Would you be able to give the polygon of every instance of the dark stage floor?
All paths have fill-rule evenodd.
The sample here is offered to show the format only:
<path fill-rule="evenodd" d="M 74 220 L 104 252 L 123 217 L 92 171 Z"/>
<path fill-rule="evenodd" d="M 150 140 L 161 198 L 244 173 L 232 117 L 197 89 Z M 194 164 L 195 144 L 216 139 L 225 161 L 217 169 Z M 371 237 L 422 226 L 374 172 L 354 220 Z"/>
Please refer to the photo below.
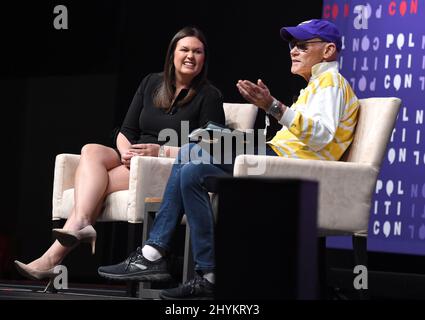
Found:
<path fill-rule="evenodd" d="M 106 286 L 69 284 L 69 288 L 65 290 L 61 290 L 57 292 L 43 292 L 44 288 L 41 284 L 29 282 L 2 282 L 0 285 L 0 300 L 140 300 L 137 298 L 127 296 L 126 286 Z"/>

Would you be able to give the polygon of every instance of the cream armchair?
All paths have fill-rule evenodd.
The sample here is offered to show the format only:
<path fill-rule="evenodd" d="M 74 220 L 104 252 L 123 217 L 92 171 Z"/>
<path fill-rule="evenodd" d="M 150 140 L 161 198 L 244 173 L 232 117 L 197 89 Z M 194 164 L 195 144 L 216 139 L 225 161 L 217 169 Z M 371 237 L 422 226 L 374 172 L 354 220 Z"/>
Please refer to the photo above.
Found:
<path fill-rule="evenodd" d="M 170 167 L 166 163 L 172 163 L 174 159 L 170 159 L 151 157 L 133 157 L 131 161 L 129 183 L 129 189 L 115 192 L 109 195 L 105 200 L 101 215 L 99 216 L 98 221 L 123 221 L 134 224 L 143 223 L 144 198 L 162 195 L 164 187 L 164 181 L 167 181 L 170 173 Z M 56 156 L 53 192 L 53 201 L 52 220 L 67 219 L 71 211 L 74 204 L 74 178 L 80 155 L 72 154 L 60 154 Z M 149 188 L 143 188 L 143 186 L 149 186 Z"/>
<path fill-rule="evenodd" d="M 340 161 L 302 160 L 279 157 L 247 155 L 240 155 L 235 159 L 234 176 L 246 176 L 254 174 L 259 174 L 264 177 L 292 178 L 314 180 L 319 181 L 318 218 L 317 222 L 319 241 L 319 274 L 321 285 L 321 297 L 326 296 L 325 290 L 326 286 L 326 236 L 335 235 L 347 235 L 352 236 L 354 255 L 354 264 L 359 265 L 367 265 L 367 235 L 372 195 L 374 189 L 388 142 L 391 136 L 400 106 L 401 100 L 397 98 L 370 98 L 360 100 L 360 112 L 353 142 Z M 359 289 L 360 298 L 366 298 L 368 294 Z"/>
<path fill-rule="evenodd" d="M 244 176 L 259 173 L 263 176 L 286 178 L 303 178 L 320 181 L 319 196 L 318 235 L 367 235 L 371 200 L 384 154 L 393 129 L 401 102 L 399 98 L 370 98 L 360 100 L 360 109 L 359 118 L 355 133 L 353 142 L 340 161 L 302 160 L 279 157 L 248 155 L 240 155 L 235 159 L 234 176 Z"/>
<path fill-rule="evenodd" d="M 146 157 L 133 157 L 131 161 L 129 183 L 129 189 L 115 192 L 107 196 L 105 200 L 101 215 L 99 216 L 98 221 L 122 221 L 127 222 L 133 225 L 142 224 L 145 204 L 145 198 L 152 197 L 162 197 L 171 169 L 174 159 L 168 158 Z M 59 154 L 56 158 L 54 176 L 52 207 L 52 220 L 67 219 L 74 204 L 74 178 L 80 155 L 72 154 Z M 250 104 L 223 103 L 223 106 L 227 125 L 233 128 L 243 130 L 253 128 L 257 114 L 258 108 Z M 132 232 L 142 232 L 137 229 Z"/>

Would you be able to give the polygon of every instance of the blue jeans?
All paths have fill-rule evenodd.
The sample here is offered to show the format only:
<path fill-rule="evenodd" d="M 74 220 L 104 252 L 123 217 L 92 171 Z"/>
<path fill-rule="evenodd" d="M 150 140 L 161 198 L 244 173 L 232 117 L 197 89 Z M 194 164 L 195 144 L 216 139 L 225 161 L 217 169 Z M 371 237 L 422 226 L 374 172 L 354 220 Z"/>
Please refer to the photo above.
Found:
<path fill-rule="evenodd" d="M 233 170 L 233 164 L 214 164 L 210 155 L 196 144 L 193 143 L 182 146 L 181 148 L 172 169 L 164 194 L 163 201 L 155 219 L 146 244 L 162 248 L 168 251 L 171 243 L 174 232 L 181 221 L 183 214 L 186 214 L 187 222 L 190 227 L 190 233 L 192 245 L 192 250 L 195 263 L 195 269 L 201 271 L 206 272 L 214 270 L 215 266 L 214 251 L 214 218 L 209 195 L 204 186 L 204 178 L 208 176 L 219 176 L 230 175 Z"/>

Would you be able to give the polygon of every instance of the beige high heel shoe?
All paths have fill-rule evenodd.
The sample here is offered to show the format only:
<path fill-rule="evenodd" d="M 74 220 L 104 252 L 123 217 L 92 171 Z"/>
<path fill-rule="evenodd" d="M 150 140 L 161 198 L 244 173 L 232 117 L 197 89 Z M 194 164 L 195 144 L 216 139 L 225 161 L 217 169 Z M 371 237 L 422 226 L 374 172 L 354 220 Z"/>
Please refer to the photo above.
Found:
<path fill-rule="evenodd" d="M 92 253 L 94 256 L 95 252 L 95 246 L 97 235 L 96 231 L 91 224 L 78 231 L 73 231 L 61 229 L 53 229 L 52 231 L 54 238 L 58 240 L 62 245 L 67 247 L 71 247 L 81 242 L 91 243 Z"/>
<path fill-rule="evenodd" d="M 15 259 L 14 263 L 17 270 L 21 275 L 32 280 L 40 280 L 49 279 L 49 281 L 43 292 L 47 292 L 48 289 L 52 287 L 53 281 L 53 280 L 59 273 L 60 272 L 56 272 L 58 268 L 63 266 L 59 265 L 53 267 L 53 268 L 46 270 L 37 270 L 28 266 L 28 265 L 21 262 Z"/>

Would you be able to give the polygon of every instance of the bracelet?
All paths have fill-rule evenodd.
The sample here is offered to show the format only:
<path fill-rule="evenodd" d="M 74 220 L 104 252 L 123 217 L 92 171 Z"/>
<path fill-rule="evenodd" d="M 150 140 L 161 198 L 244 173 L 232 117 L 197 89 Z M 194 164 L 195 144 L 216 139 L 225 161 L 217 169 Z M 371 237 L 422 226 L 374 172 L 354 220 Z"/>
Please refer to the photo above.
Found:
<path fill-rule="evenodd" d="M 278 120 L 282 119 L 283 113 L 281 105 L 283 104 L 276 99 L 274 99 L 271 105 L 267 111 L 266 113 L 271 115 Z"/>
<path fill-rule="evenodd" d="M 158 156 L 159 157 L 166 157 L 166 153 L 165 146 L 163 145 L 161 145 L 159 149 Z"/>

